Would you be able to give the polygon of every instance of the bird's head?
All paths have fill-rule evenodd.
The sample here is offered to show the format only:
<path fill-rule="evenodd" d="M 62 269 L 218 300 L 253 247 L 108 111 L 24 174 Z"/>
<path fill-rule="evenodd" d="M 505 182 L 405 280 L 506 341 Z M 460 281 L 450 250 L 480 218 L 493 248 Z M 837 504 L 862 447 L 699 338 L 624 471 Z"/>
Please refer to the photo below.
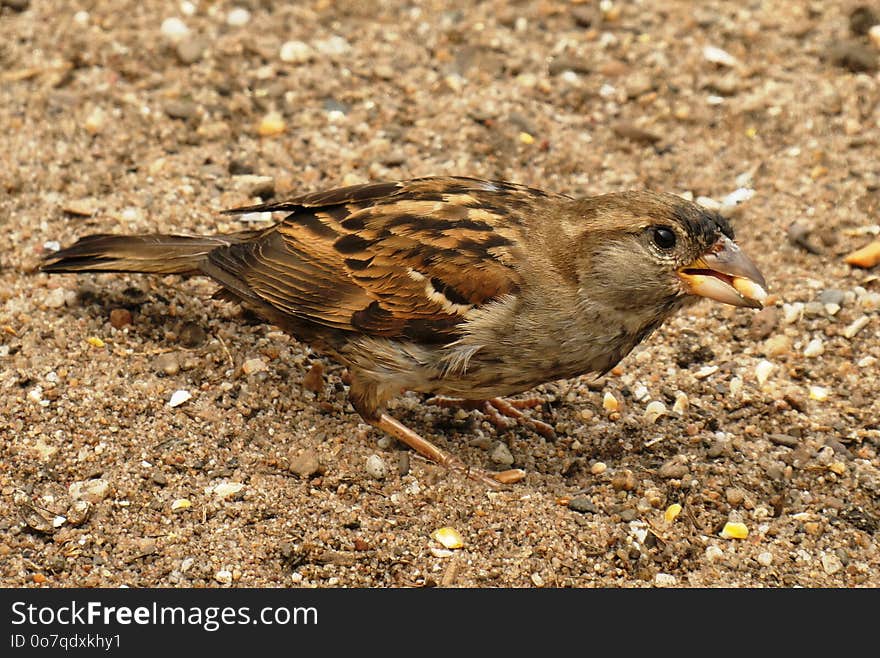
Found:
<path fill-rule="evenodd" d="M 641 315 L 665 317 L 670 312 L 702 297 L 737 306 L 761 308 L 767 296 L 764 278 L 756 267 L 735 242 L 732 228 L 724 217 L 677 196 L 645 191 L 630 191 L 605 195 L 573 202 L 573 208 L 579 217 L 581 231 L 578 243 L 578 268 L 582 286 L 588 295 L 618 310 L 628 310 Z"/>

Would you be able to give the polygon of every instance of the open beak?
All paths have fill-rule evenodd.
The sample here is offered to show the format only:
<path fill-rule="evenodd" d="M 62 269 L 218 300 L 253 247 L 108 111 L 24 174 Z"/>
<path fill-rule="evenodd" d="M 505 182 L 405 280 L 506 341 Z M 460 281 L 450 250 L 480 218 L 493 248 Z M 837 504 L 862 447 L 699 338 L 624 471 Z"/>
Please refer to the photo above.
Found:
<path fill-rule="evenodd" d="M 749 258 L 745 256 L 736 244 L 726 236 L 722 236 L 708 252 L 677 272 L 686 293 L 701 296 L 732 305 L 756 308 L 762 308 L 767 295 L 765 279 Z"/>

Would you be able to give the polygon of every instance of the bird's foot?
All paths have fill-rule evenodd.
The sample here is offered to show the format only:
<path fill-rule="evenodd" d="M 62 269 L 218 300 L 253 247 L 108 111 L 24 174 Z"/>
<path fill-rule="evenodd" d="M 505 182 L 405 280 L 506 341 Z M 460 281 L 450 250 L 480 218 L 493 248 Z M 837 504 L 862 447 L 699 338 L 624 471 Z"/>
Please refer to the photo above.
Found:
<path fill-rule="evenodd" d="M 494 489 L 500 488 L 504 484 L 513 484 L 525 478 L 525 471 L 518 469 L 510 469 L 502 472 L 490 473 L 468 466 L 463 462 L 422 437 L 402 423 L 387 414 L 382 413 L 376 421 L 372 421 L 373 425 L 404 443 L 417 452 L 428 459 L 444 467 L 464 473 L 470 478 L 480 482 Z"/>
<path fill-rule="evenodd" d="M 440 396 L 436 396 L 427 400 L 427 403 L 443 407 L 455 407 L 467 409 L 478 409 L 484 413 L 489 421 L 501 429 L 510 429 L 510 419 L 527 427 L 538 434 L 548 439 L 554 439 L 556 435 L 552 426 L 542 421 L 531 418 L 520 410 L 534 408 L 543 404 L 543 400 L 539 398 L 529 398 L 522 400 L 508 400 L 501 398 L 493 398 L 486 400 L 469 400 Z"/>

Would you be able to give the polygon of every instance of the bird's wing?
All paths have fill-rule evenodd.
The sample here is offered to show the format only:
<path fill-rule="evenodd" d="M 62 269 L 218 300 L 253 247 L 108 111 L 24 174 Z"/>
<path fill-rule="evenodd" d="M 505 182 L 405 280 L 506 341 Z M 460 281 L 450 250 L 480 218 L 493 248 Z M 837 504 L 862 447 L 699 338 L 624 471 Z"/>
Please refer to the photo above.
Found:
<path fill-rule="evenodd" d="M 523 257 L 520 245 L 525 214 L 537 197 L 548 196 L 544 192 L 504 182 L 450 177 L 361 185 L 307 195 L 289 201 L 242 208 L 231 212 L 288 211 L 288 217 L 253 240 L 214 251 L 209 262 L 227 275 L 220 280 L 241 298 L 255 297 L 285 314 L 333 329 L 422 342 L 446 342 L 457 337 L 458 328 L 472 310 L 518 290 L 522 280 L 515 264 Z M 228 284 L 234 280 L 243 285 L 239 291 Z"/>

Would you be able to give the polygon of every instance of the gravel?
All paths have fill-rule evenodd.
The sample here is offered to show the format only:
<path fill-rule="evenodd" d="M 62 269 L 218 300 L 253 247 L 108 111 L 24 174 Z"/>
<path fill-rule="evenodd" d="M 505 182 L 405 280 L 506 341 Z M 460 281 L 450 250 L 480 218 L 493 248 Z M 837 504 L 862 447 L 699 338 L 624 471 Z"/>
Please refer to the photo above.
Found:
<path fill-rule="evenodd" d="M 167 3 L 150 0 L 91 3 L 89 12 L 60 9 L 55 2 L 2 2 L 0 115 L 0 410 L 0 578 L 5 586 L 412 587 L 449 584 L 466 587 L 827 587 L 880 586 L 878 558 L 880 289 L 877 266 L 849 266 L 843 258 L 877 240 L 878 51 L 866 20 L 838 2 L 684 3 L 456 2 L 446 8 L 391 1 L 366 8 L 350 3 Z M 260 228 L 268 218 L 222 216 L 219 210 L 341 185 L 437 174 L 504 178 L 577 196 L 645 186 L 704 200 L 729 214 L 739 241 L 767 276 L 772 308 L 761 313 L 702 302 L 664 326 L 606 376 L 551 383 L 530 392 L 545 402 L 528 413 L 553 424 L 558 436 L 549 441 L 520 426 L 500 431 L 478 413 L 427 406 L 415 393 L 398 397 L 390 413 L 467 464 L 493 471 L 514 456 L 526 479 L 498 492 L 410 453 L 402 466 L 392 443 L 385 452 L 346 402 L 346 371 L 284 333 L 217 299 L 210 281 L 177 277 L 44 275 L 34 272 L 42 252 L 86 233 L 148 231 L 204 233 Z M 435 557 L 434 529 L 450 526 L 465 538 L 453 579 L 442 580 L 452 556 Z M 664 511 L 677 502 L 683 509 L 668 522 Z"/>

